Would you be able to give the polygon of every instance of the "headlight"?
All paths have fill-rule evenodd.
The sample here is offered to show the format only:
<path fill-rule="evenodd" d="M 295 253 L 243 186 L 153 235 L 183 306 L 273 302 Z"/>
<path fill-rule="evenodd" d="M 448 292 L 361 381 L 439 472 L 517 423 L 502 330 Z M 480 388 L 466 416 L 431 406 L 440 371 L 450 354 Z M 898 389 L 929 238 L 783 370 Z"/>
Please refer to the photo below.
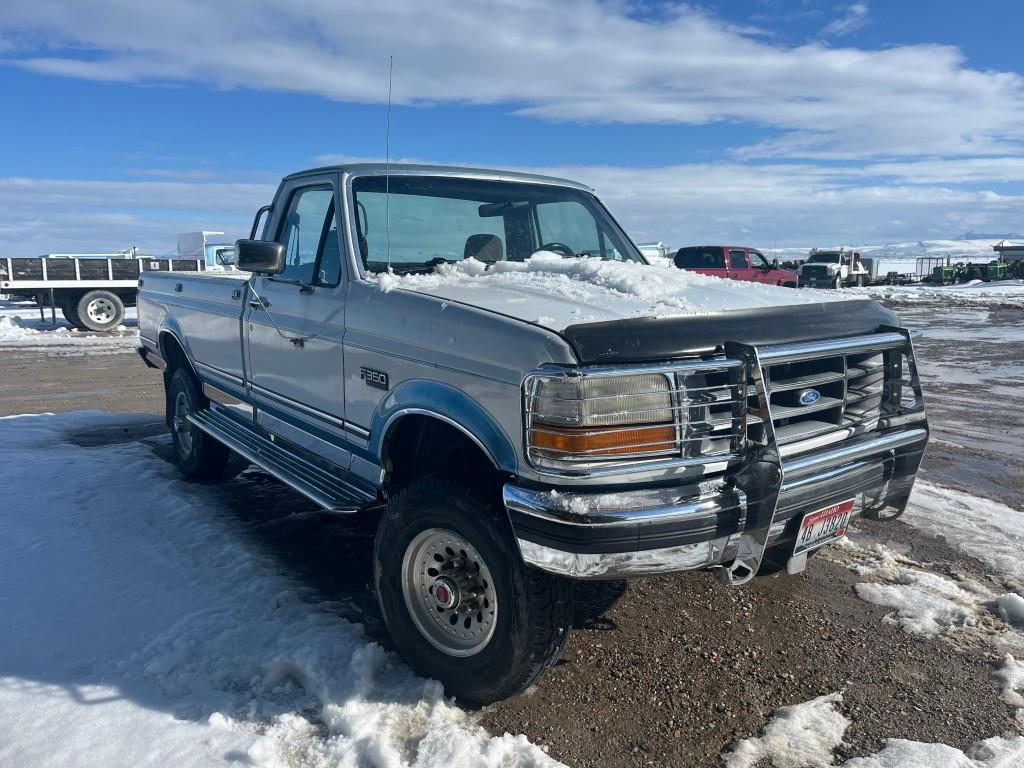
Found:
<path fill-rule="evenodd" d="M 678 437 L 673 405 L 673 386 L 671 376 L 660 373 L 610 376 L 553 374 L 529 376 L 525 383 L 527 448 L 531 460 L 558 465 L 622 458 L 634 458 L 672 454 L 678 451 Z"/>

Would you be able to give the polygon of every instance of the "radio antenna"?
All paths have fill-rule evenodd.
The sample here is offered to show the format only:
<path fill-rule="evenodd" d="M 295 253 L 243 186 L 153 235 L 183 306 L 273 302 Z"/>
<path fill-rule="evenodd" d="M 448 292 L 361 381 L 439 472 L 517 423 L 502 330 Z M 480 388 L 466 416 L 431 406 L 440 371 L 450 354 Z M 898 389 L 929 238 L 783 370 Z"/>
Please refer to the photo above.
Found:
<path fill-rule="evenodd" d="M 390 272 L 391 266 L 390 243 L 389 175 L 390 165 L 390 139 L 391 117 L 393 61 L 393 55 L 389 55 L 389 62 L 388 91 L 386 126 L 385 169 L 385 205 L 386 209 L 385 216 L 386 247 L 388 271 Z"/>

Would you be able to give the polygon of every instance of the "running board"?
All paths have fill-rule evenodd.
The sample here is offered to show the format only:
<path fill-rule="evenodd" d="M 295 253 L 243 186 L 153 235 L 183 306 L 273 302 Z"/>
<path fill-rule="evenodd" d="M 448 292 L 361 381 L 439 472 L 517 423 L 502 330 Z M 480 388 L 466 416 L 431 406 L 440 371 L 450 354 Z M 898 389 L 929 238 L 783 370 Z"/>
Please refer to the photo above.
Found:
<path fill-rule="evenodd" d="M 205 409 L 189 416 L 189 421 L 196 427 L 225 445 L 230 449 L 327 510 L 340 513 L 351 514 L 377 501 L 376 494 L 369 488 L 337 476 L 348 472 L 338 467 L 337 474 L 286 449 L 272 440 L 259 428 L 247 425 L 217 410 Z"/>

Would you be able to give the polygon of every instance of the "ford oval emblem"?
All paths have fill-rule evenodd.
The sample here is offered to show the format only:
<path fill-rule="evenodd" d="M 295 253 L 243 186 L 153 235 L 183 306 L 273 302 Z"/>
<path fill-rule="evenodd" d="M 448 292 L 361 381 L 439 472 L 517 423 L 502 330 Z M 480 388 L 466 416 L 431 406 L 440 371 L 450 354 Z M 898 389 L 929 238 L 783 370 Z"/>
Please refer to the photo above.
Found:
<path fill-rule="evenodd" d="M 820 392 L 815 389 L 806 389 L 801 391 L 800 392 L 798 397 L 800 405 L 810 405 L 816 403 L 821 397 Z"/>

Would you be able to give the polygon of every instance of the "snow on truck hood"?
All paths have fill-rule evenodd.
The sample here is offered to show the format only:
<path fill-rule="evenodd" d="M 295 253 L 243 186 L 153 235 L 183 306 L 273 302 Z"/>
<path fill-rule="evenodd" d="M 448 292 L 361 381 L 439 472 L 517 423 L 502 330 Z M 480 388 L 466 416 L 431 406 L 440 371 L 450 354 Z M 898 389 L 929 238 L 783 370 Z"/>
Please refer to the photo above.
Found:
<path fill-rule="evenodd" d="M 498 262 L 488 266 L 474 258 L 441 266 L 431 274 L 398 275 L 391 273 L 370 276 L 384 292 L 405 289 L 509 315 L 559 331 L 573 325 L 630 318 L 681 316 L 789 305 L 814 304 L 849 299 L 844 296 L 723 279 L 672 268 L 629 262 L 617 262 L 591 258 L 567 259 L 555 253 L 539 252 L 524 262 Z"/>

